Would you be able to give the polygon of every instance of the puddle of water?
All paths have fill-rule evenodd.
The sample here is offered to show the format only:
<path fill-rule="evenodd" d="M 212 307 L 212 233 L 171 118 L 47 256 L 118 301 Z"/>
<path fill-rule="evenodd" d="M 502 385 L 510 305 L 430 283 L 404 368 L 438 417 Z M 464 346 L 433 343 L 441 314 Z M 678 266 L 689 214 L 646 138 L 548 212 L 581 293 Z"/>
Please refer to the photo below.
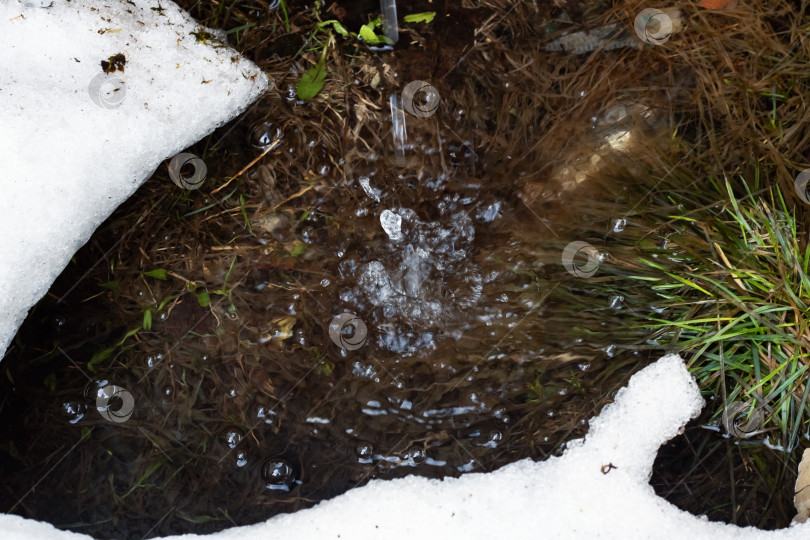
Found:
<path fill-rule="evenodd" d="M 6 486 L 0 492 L 0 509 L 102 537 L 139 538 L 187 532 L 207 533 L 307 507 L 371 480 L 414 474 L 438 477 L 488 471 L 522 458 L 544 459 L 587 431 L 585 420 L 599 411 L 619 386 L 659 352 L 632 323 L 660 313 L 650 294 L 628 285 L 627 271 L 613 268 L 614 260 L 629 259 L 646 236 L 632 211 L 649 190 L 629 180 L 650 164 L 672 157 L 670 99 L 688 83 L 654 84 L 644 97 L 572 76 L 585 60 L 538 52 L 559 15 L 550 4 L 528 14 L 530 7 L 443 5 L 415 1 L 413 11 L 440 9 L 433 26 L 400 27 L 394 52 L 375 52 L 346 42 L 328 56 L 329 84 L 315 100 L 299 101 L 295 86 L 307 64 L 295 54 L 307 37 L 266 28 L 242 35 L 247 48 L 276 80 L 277 89 L 240 119 L 189 150 L 204 159 L 208 175 L 199 190 L 179 191 L 163 167 L 101 227 L 31 313 L 5 359 L 0 384 L 0 465 Z M 354 31 L 375 7 L 339 2 L 325 9 Z M 312 28 L 312 11 L 287 2 L 295 27 Z M 269 152 L 237 180 L 226 181 L 263 152 Z M 618 82 L 638 84 L 636 76 L 615 72 Z M 478 35 L 512 35 L 508 44 Z"/>

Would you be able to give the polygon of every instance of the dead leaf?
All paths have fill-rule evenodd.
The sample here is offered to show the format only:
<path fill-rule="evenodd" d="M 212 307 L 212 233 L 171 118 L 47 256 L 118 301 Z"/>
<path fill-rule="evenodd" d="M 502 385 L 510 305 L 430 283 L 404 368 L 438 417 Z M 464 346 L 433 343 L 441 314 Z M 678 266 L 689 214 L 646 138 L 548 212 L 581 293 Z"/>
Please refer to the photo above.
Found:
<path fill-rule="evenodd" d="M 810 514 L 810 448 L 804 450 L 802 458 L 798 468 L 798 477 L 795 485 L 794 504 L 797 514 L 793 521 L 800 523 L 805 522 Z"/>
<path fill-rule="evenodd" d="M 732 9 L 736 8 L 737 0 L 701 0 L 698 5 L 706 9 L 716 10 L 727 9 Z"/>
<path fill-rule="evenodd" d="M 292 316 L 288 317 L 283 317 L 272 322 L 278 326 L 278 333 L 273 337 L 279 342 L 284 341 L 293 335 L 292 329 L 296 322 L 296 317 Z"/>

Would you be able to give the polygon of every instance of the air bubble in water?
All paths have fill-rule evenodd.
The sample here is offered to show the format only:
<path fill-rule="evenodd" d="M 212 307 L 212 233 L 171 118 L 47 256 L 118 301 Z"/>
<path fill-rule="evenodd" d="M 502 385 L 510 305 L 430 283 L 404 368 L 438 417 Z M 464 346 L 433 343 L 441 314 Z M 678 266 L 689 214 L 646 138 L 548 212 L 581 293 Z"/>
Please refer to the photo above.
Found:
<path fill-rule="evenodd" d="M 370 443 L 362 442 L 357 444 L 355 451 L 361 463 L 370 463 L 373 456 L 373 447 Z"/>
<path fill-rule="evenodd" d="M 236 447 L 242 440 L 243 436 L 242 432 L 236 429 L 228 429 L 220 435 L 220 438 L 225 445 L 232 449 Z"/>
<path fill-rule="evenodd" d="M 69 423 L 74 424 L 83 418 L 87 410 L 87 406 L 83 403 L 76 401 L 70 401 L 62 404 L 61 408 L 63 415 L 67 418 Z"/>
<path fill-rule="evenodd" d="M 261 468 L 261 474 L 263 479 L 266 483 L 266 487 L 271 490 L 289 491 L 295 483 L 296 479 L 295 469 L 291 463 L 282 457 L 275 457 L 264 462 Z"/>
<path fill-rule="evenodd" d="M 253 128 L 250 133 L 249 137 L 249 141 L 252 146 L 263 151 L 270 147 L 275 139 L 279 139 L 283 138 L 283 132 L 273 124 L 269 122 L 263 122 Z"/>

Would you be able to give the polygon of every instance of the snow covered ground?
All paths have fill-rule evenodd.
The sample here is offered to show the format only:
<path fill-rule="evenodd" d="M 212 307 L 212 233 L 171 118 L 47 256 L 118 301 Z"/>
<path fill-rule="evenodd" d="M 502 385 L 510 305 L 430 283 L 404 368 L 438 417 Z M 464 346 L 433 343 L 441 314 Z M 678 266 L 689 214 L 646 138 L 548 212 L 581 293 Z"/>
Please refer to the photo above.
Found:
<path fill-rule="evenodd" d="M 0 357 L 31 307 L 41 298 L 78 249 L 88 240 L 95 228 L 165 160 L 180 152 L 244 110 L 269 85 L 265 75 L 229 48 L 198 41 L 202 28 L 172 2 L 111 0 L 0 0 L 0 231 Z M 112 64 L 107 69 L 121 68 L 105 75 L 101 61 Z"/>
<path fill-rule="evenodd" d="M 213 48 L 190 35 L 197 25 L 168 1 L 131 0 L 0 0 L 0 229 L 0 351 L 4 351 L 26 314 L 96 227 L 152 173 L 158 165 L 246 108 L 269 83 L 256 67 L 226 48 Z M 305 511 L 276 517 L 264 523 L 214 534 L 217 540 L 249 538 L 528 538 L 663 538 L 794 539 L 810 537 L 810 523 L 782 531 L 765 532 L 709 522 L 681 511 L 655 495 L 648 483 L 657 449 L 699 411 L 703 403 L 696 386 L 679 357 L 668 356 L 637 374 L 595 420 L 586 438 L 569 444 L 564 456 L 539 463 L 524 460 L 488 474 L 471 474 L 442 481 L 415 477 L 371 483 Z M 0 537 L 5 540 L 90 538 L 11 515 L 0 515 Z M 102 59 L 117 67 L 119 52 L 126 59 L 122 69 L 105 75 L 101 70 Z"/>

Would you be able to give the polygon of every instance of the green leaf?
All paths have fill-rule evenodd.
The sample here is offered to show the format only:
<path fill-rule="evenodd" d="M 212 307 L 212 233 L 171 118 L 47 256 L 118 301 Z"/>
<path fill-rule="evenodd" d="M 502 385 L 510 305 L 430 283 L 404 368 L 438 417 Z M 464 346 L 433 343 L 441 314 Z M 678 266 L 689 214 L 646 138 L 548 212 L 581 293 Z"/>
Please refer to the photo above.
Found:
<path fill-rule="evenodd" d="M 111 356 L 115 349 L 114 347 L 110 347 L 94 354 L 91 358 L 86 367 L 92 372 L 95 372 L 95 366 L 100 363 L 107 359 Z"/>
<path fill-rule="evenodd" d="M 254 234 L 249 220 L 246 211 L 244 194 L 240 194 L 240 204 L 241 212 L 246 224 L 249 231 L 251 235 Z"/>
<path fill-rule="evenodd" d="M 144 330 L 149 331 L 151 330 L 152 322 L 152 313 L 150 309 L 148 309 L 144 311 L 143 322 L 143 326 Z"/>
<path fill-rule="evenodd" d="M 126 340 L 138 333 L 141 329 L 142 328 L 138 327 L 128 331 L 125 335 L 116 345 L 116 347 L 120 347 Z"/>
<path fill-rule="evenodd" d="M 198 304 L 202 307 L 208 307 L 210 303 L 210 297 L 209 293 L 204 291 L 198 294 L 197 293 L 197 298 Z"/>
<path fill-rule="evenodd" d="M 114 345 L 93 355 L 87 365 L 87 367 L 91 372 L 95 372 L 95 365 L 109 358 L 116 349 L 124 344 L 126 340 L 135 335 L 143 328 L 137 327 L 127 332 L 121 340 Z M 151 312 L 150 314 L 150 323 L 151 321 Z"/>
<path fill-rule="evenodd" d="M 374 31 L 375 26 L 374 26 L 372 21 L 360 27 L 359 35 L 366 43 L 374 45 L 382 43 L 382 41 L 378 35 Z"/>
<path fill-rule="evenodd" d="M 122 496 L 121 496 L 120 500 L 123 500 L 127 497 L 137 489 L 140 488 L 144 489 L 148 487 L 145 483 L 148 478 L 152 476 L 165 462 L 163 459 L 150 467 L 140 478 L 135 484 L 131 486 L 129 490 Z"/>
<path fill-rule="evenodd" d="M 158 269 L 145 272 L 144 271 L 144 275 L 166 281 L 168 278 L 167 270 L 163 269 Z"/>
<path fill-rule="evenodd" d="M 319 29 L 328 26 L 332 26 L 332 28 L 344 38 L 349 36 L 349 32 L 339 21 L 335 20 L 329 20 L 321 23 L 318 26 Z"/>
<path fill-rule="evenodd" d="M 375 29 L 381 26 L 382 22 L 382 18 L 378 18 L 360 27 L 359 35 L 365 43 L 372 45 L 389 44 L 394 44 L 388 37 L 376 34 Z"/>
<path fill-rule="evenodd" d="M 301 255 L 306 251 L 307 247 L 306 243 L 301 242 L 294 245 L 294 246 L 291 251 L 290 249 L 289 255 L 292 257 L 297 257 Z"/>
<path fill-rule="evenodd" d="M 52 392 L 54 392 L 56 387 L 57 380 L 56 375 L 53 371 L 43 379 L 43 384 Z"/>
<path fill-rule="evenodd" d="M 119 282 L 117 281 L 107 281 L 109 282 L 102 283 L 100 287 L 113 291 L 117 290 L 119 287 Z"/>
<path fill-rule="evenodd" d="M 9 444 L 9 455 L 14 459 L 20 461 L 22 461 L 22 457 L 13 440 L 11 440 Z"/>
<path fill-rule="evenodd" d="M 161 301 L 157 308 L 158 312 L 162 311 L 167 304 L 175 298 L 172 296 L 168 296 Z"/>
<path fill-rule="evenodd" d="M 327 73 L 325 63 L 325 57 L 322 57 L 317 64 L 305 72 L 302 77 L 297 86 L 297 92 L 299 99 L 306 100 L 310 99 L 316 96 L 323 87 Z"/>
<path fill-rule="evenodd" d="M 434 18 L 437 12 L 423 12 L 414 14 L 406 15 L 403 20 L 407 23 L 417 23 L 421 22 L 430 23 Z"/>

